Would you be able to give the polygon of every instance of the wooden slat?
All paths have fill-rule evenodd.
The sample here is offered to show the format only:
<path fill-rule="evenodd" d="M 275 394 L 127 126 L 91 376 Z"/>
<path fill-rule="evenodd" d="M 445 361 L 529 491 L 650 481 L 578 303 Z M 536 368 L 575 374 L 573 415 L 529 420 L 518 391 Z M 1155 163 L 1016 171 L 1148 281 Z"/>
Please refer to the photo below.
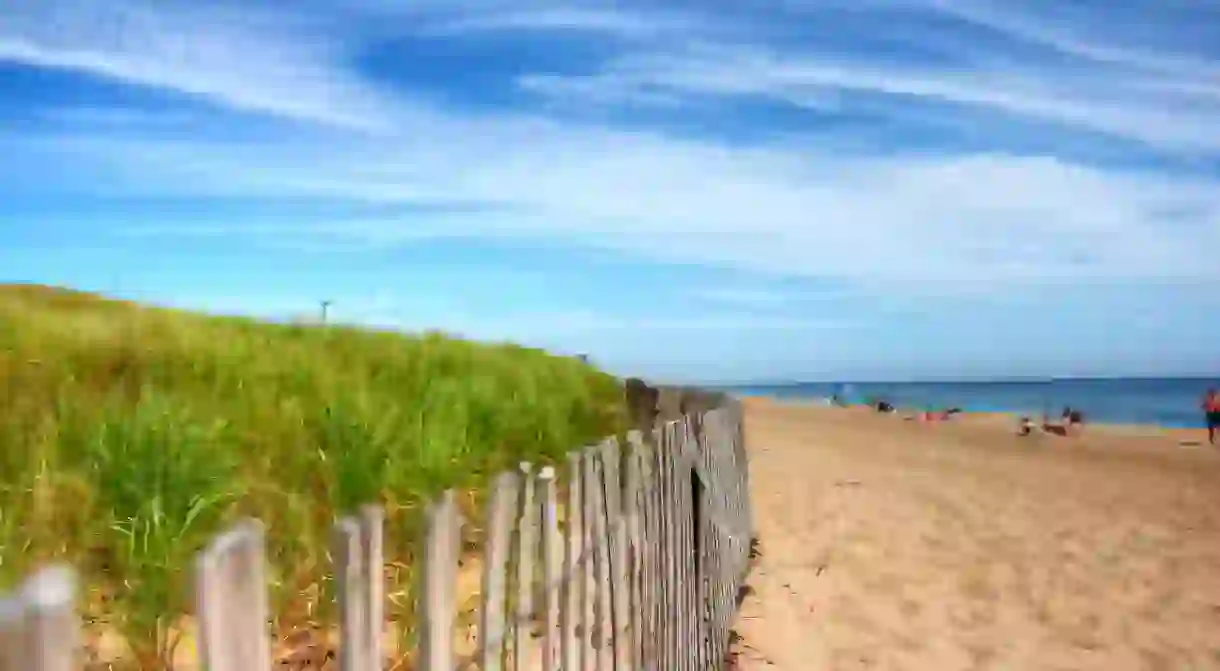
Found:
<path fill-rule="evenodd" d="M 27 579 L 14 596 L 0 599 L 0 671 L 75 671 L 79 663 L 79 620 L 75 612 L 76 579 L 72 569 L 61 565 L 53 565 L 43 569 Z"/>
<path fill-rule="evenodd" d="M 566 524 L 564 573 L 562 591 L 563 610 L 561 616 L 563 634 L 561 648 L 564 671 L 575 671 L 582 668 L 582 652 L 579 637 L 579 631 L 583 624 L 583 612 L 581 598 L 583 587 L 580 557 L 583 547 L 582 511 L 583 499 L 582 489 L 583 475 L 583 464 L 580 451 L 567 455 L 567 467 L 569 475 L 567 504 L 565 511 Z"/>
<path fill-rule="evenodd" d="M 660 538 L 661 556 L 660 565 L 661 573 L 659 582 L 661 601 L 661 606 L 659 615 L 660 631 L 659 641 L 660 653 L 658 657 L 663 669 L 673 670 L 675 666 L 674 653 L 674 634 L 675 614 L 673 610 L 674 556 L 670 455 L 672 451 L 673 423 L 668 423 L 664 428 L 657 452 L 659 502 Z"/>
<path fill-rule="evenodd" d="M 33 665 L 26 664 L 24 650 L 25 606 L 19 594 L 0 596 L 0 671 L 23 671 Z"/>
<path fill-rule="evenodd" d="M 581 668 L 589 671 L 597 669 L 599 625 L 596 609 L 597 591 L 598 587 L 596 559 L 600 540 L 596 533 L 597 525 L 597 507 L 596 503 L 600 488 L 595 474 L 595 455 L 592 449 L 587 448 L 581 452 L 582 478 L 583 482 L 582 519 L 582 531 L 584 560 L 582 566 L 582 617 L 584 625 L 582 639 L 583 660 Z"/>
<path fill-rule="evenodd" d="M 558 582 L 562 574 L 563 551 L 558 523 L 555 472 L 552 467 L 548 466 L 539 471 L 538 484 L 541 503 L 542 581 L 543 588 L 542 597 L 544 613 L 543 634 L 543 671 L 559 671 L 561 633 L 559 629 L 561 603 Z"/>
<path fill-rule="evenodd" d="M 629 500 L 624 495 L 620 476 L 621 452 L 617 441 L 611 440 L 604 445 L 603 459 L 607 497 L 607 524 L 611 532 L 610 541 L 610 583 L 613 631 L 611 640 L 615 670 L 620 671 L 631 668 L 633 656 L 631 643 L 633 635 L 630 629 L 630 573 L 628 562 L 630 531 L 627 524 L 631 514 L 625 501 Z"/>
<path fill-rule="evenodd" d="M 695 517 L 694 482 L 696 475 L 694 464 L 700 448 L 696 443 L 697 433 L 692 430 L 687 433 L 688 450 L 684 451 L 681 488 L 684 505 L 684 547 L 683 558 L 686 564 L 686 579 L 683 591 L 686 602 L 687 632 L 684 646 L 687 652 L 689 668 L 694 671 L 703 669 L 699 657 L 699 643 L 701 639 L 701 630 L 699 590 L 701 580 L 697 570 L 698 566 L 696 561 L 698 546 L 696 539 L 698 521 Z"/>
<path fill-rule="evenodd" d="M 710 511 L 712 507 L 709 502 L 709 485 L 708 456 L 712 449 L 711 437 L 714 429 L 709 428 L 706 412 L 702 421 L 703 426 L 697 459 L 699 466 L 699 498 L 696 504 L 702 516 L 698 529 L 698 554 L 700 581 L 699 595 L 700 615 L 700 667 L 707 668 L 714 666 L 710 648 L 711 614 L 711 589 L 714 573 L 712 573 L 713 564 L 709 552 Z"/>
<path fill-rule="evenodd" d="M 340 636 L 339 657 L 341 671 L 361 671 L 368 668 L 367 651 L 362 644 L 368 624 L 365 620 L 363 587 L 364 577 L 361 570 L 362 554 L 359 523 L 353 518 L 342 518 L 336 522 L 333 532 L 332 554 L 336 572 L 335 576 L 339 614 Z"/>
<path fill-rule="evenodd" d="M 629 669 L 642 669 L 644 660 L 643 653 L 643 633 L 644 619 L 642 594 L 643 590 L 643 530 L 642 481 L 640 460 L 642 439 L 638 432 L 631 432 L 628 436 L 629 451 L 627 455 L 624 497 L 629 560 L 628 568 L 629 578 L 629 600 L 627 609 L 630 643 Z"/>
<path fill-rule="evenodd" d="M 381 506 L 371 505 L 362 508 L 358 517 L 347 517 L 339 520 L 334 527 L 333 552 L 340 623 L 340 668 L 344 671 L 363 671 L 380 668 L 383 658 L 381 644 L 384 622 L 384 580 L 383 541 L 384 511 Z"/>
<path fill-rule="evenodd" d="M 199 618 L 199 647 L 202 664 L 210 671 L 269 671 L 271 667 L 264 533 L 263 525 L 258 520 L 245 520 L 218 538 L 199 557 L 196 569 L 196 595 Z"/>
<path fill-rule="evenodd" d="M 538 555 L 538 539 L 537 534 L 539 510 L 535 500 L 535 485 L 531 463 L 522 462 L 519 466 L 521 472 L 520 501 L 516 540 L 517 573 L 516 612 L 513 634 L 514 642 L 512 652 L 514 658 L 513 671 L 525 671 L 527 652 L 529 648 L 532 621 L 535 614 L 534 608 L 536 559 Z"/>
<path fill-rule="evenodd" d="M 386 622 L 385 614 L 385 573 L 384 542 L 385 508 L 380 505 L 367 505 L 361 508 L 358 520 L 361 532 L 361 549 L 363 554 L 364 600 L 362 606 L 366 627 L 363 634 L 362 644 L 370 669 L 381 669 L 383 659 L 382 640 Z"/>
<path fill-rule="evenodd" d="M 453 625 L 456 607 L 456 573 L 460 535 L 460 524 L 453 491 L 449 490 L 429 506 L 427 513 L 427 529 L 425 543 L 422 589 L 419 618 L 420 634 L 420 653 L 418 657 L 421 671 L 453 671 Z"/>
<path fill-rule="evenodd" d="M 482 581 L 482 602 L 480 610 L 479 642 L 481 650 L 481 671 L 498 671 L 502 668 L 506 627 L 506 583 L 509 560 L 509 551 L 519 483 L 518 474 L 511 472 L 505 472 L 494 478 L 492 495 L 489 499 L 486 520 L 488 532 L 484 553 Z"/>
<path fill-rule="evenodd" d="M 651 668 L 660 668 L 664 660 L 662 613 L 663 605 L 664 573 L 663 569 L 664 547 L 662 511 L 663 495 L 660 466 L 660 447 L 662 439 L 662 430 L 654 430 L 646 463 L 649 471 L 648 502 L 651 509 L 649 515 L 649 600 L 648 609 L 649 625 L 648 630 L 649 646 L 648 657 Z"/>
<path fill-rule="evenodd" d="M 689 470 L 686 453 L 687 443 L 689 439 L 689 418 L 685 418 L 679 422 L 676 439 L 678 444 L 674 456 L 674 501 L 677 535 L 677 579 L 675 585 L 678 617 L 677 622 L 678 626 L 677 649 L 679 656 L 677 668 L 680 671 L 693 671 L 692 647 L 690 638 L 691 626 L 691 610 L 689 600 L 689 595 L 693 586 L 689 570 L 690 550 L 688 541 L 691 523 L 687 501 L 689 493 Z"/>
<path fill-rule="evenodd" d="M 595 630 L 596 667 L 598 671 L 608 671 L 614 663 L 612 644 L 612 598 L 611 589 L 610 544 L 611 537 L 607 523 L 607 511 L 604 452 L 603 446 L 599 446 L 589 452 L 590 472 L 593 484 L 592 510 L 594 517 L 593 531 L 596 542 L 594 557 Z"/>
<path fill-rule="evenodd" d="M 684 640 L 686 625 L 685 618 L 686 612 L 684 595 L 685 585 L 683 534 L 686 522 L 682 505 L 680 461 L 684 435 L 684 422 L 678 419 L 674 424 L 669 457 L 669 492 L 670 500 L 672 556 L 672 581 L 670 591 L 672 602 L 671 614 L 673 627 L 671 642 L 673 657 L 673 668 L 677 671 L 686 671 Z"/>

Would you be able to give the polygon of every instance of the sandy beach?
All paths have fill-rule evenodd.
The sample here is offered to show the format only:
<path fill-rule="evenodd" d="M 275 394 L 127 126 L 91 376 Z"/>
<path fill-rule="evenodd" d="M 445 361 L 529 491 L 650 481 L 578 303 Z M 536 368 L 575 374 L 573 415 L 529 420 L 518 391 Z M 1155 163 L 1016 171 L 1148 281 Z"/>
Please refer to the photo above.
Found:
<path fill-rule="evenodd" d="M 870 669 L 1153 670 L 1220 669 L 1220 449 L 1201 444 L 1202 431 L 1184 432 L 1131 427 L 1086 427 L 1080 437 L 1014 436 L 1012 417 L 964 415 L 946 423 L 923 424 L 862 409 L 831 409 L 750 398 L 746 417 L 755 510 L 762 552 L 749 581 L 752 588 L 736 626 L 738 669 Z"/>

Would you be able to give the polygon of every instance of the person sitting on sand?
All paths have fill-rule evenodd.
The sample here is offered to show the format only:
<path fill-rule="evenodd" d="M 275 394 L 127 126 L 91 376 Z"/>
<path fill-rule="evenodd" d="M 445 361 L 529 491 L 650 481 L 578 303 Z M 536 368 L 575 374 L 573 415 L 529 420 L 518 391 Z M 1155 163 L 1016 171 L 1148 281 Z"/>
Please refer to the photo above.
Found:
<path fill-rule="evenodd" d="M 960 408 L 951 408 L 939 411 L 928 410 L 923 413 L 923 418 L 925 422 L 938 422 L 950 420 L 954 415 L 961 412 Z"/>
<path fill-rule="evenodd" d="M 1032 420 L 1027 416 L 1022 416 L 1018 418 L 1018 423 L 1017 436 L 1027 436 L 1031 434 L 1034 427 Z"/>
<path fill-rule="evenodd" d="M 1204 412 L 1208 435 L 1208 441 L 1210 445 L 1215 445 L 1217 433 L 1220 432 L 1220 395 L 1214 387 L 1207 390 L 1201 406 Z"/>
<path fill-rule="evenodd" d="M 1084 414 L 1079 410 L 1069 406 L 1065 406 L 1061 418 L 1061 422 L 1066 430 L 1074 426 L 1083 426 L 1084 422 Z"/>

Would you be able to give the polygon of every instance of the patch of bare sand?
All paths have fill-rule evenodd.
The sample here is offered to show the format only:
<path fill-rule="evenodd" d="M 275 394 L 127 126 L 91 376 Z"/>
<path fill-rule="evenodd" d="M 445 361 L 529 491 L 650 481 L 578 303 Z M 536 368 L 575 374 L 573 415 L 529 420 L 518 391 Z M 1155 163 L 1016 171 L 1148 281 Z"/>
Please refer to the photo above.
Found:
<path fill-rule="evenodd" d="M 751 400 L 746 407 L 755 509 L 762 550 L 736 630 L 741 634 L 738 660 L 740 669 L 876 669 L 1149 670 L 1220 669 L 1220 451 L 1207 448 L 1180 448 L 1181 434 L 1085 430 L 1083 437 L 1014 436 L 1011 420 L 992 417 L 966 417 L 942 424 L 926 425 L 864 411 L 795 406 Z"/>

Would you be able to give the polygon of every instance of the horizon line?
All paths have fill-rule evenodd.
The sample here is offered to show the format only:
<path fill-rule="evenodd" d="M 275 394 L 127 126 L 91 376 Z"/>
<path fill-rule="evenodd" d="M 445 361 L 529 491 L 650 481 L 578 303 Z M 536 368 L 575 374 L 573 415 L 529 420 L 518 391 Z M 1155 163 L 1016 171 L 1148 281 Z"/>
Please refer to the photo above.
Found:
<path fill-rule="evenodd" d="M 842 384 L 996 384 L 1028 383 L 1032 384 L 1060 382 L 1144 380 L 1220 380 L 1220 372 L 1206 374 L 1130 374 L 1074 376 L 1070 375 L 1048 376 L 1013 376 L 950 378 L 901 379 L 814 379 L 771 381 L 745 381 L 693 382 L 689 384 L 713 387 L 795 387 L 803 385 Z"/>

